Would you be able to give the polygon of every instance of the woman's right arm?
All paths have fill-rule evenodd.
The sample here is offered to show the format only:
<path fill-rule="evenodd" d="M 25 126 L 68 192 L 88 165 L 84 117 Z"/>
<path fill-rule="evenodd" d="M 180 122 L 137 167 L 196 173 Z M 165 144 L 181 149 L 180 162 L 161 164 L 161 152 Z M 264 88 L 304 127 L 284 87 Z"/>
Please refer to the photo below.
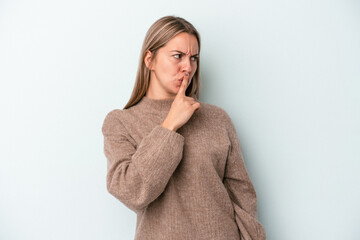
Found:
<path fill-rule="evenodd" d="M 108 193 L 109 192 L 133 211 L 138 212 L 145 208 L 163 192 L 169 180 L 182 158 L 184 141 L 184 137 L 175 131 L 169 130 L 161 125 L 157 125 L 152 129 L 148 135 L 143 138 L 136 148 L 135 143 L 126 130 L 120 119 L 120 110 L 116 109 L 108 113 L 104 121 L 102 128 L 102 132 L 104 136 L 104 152 L 107 159 L 107 174 L 106 181 Z"/>

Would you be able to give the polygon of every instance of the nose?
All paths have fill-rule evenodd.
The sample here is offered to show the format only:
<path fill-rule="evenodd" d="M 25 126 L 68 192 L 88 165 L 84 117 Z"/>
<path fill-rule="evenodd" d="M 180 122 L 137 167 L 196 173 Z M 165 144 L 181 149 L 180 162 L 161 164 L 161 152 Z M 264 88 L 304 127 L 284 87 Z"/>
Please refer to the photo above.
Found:
<path fill-rule="evenodd" d="M 186 57 L 183 63 L 182 70 L 184 72 L 188 72 L 189 74 L 192 70 L 191 62 L 190 58 L 192 57 Z"/>

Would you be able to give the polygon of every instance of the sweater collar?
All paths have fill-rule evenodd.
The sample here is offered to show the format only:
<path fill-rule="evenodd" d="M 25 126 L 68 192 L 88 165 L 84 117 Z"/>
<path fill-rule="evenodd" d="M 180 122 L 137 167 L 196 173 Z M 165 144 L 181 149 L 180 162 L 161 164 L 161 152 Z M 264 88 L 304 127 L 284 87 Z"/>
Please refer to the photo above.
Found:
<path fill-rule="evenodd" d="M 144 95 L 142 98 L 136 105 L 143 110 L 147 112 L 151 112 L 156 113 L 154 112 L 161 113 L 168 113 L 174 100 L 173 98 L 161 99 L 153 99 L 148 97 Z"/>

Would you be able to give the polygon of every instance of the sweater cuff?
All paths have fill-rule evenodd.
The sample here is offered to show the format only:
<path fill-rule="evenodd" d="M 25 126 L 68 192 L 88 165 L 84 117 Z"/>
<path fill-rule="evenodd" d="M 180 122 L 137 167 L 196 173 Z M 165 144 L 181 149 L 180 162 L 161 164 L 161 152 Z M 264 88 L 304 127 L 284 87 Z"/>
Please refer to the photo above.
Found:
<path fill-rule="evenodd" d="M 179 133 L 166 128 L 161 125 L 156 125 L 153 129 L 140 143 L 137 151 L 133 156 L 134 162 L 143 180 L 151 186 L 155 187 L 159 184 L 165 186 L 181 160 L 183 151 L 184 141 L 185 138 Z"/>

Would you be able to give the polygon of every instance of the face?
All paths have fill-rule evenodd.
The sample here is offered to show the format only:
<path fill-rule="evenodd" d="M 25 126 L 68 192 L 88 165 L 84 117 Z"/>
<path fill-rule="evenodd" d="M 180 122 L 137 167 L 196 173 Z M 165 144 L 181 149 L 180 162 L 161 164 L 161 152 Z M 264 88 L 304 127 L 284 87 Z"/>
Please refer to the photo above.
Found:
<path fill-rule="evenodd" d="M 190 84 L 193 76 L 197 69 L 198 47 L 198 43 L 196 37 L 187 33 L 180 33 L 173 37 L 166 45 L 159 49 L 154 59 L 153 60 L 150 51 L 148 51 L 144 59 L 145 63 L 151 71 L 149 88 L 146 95 L 150 97 L 159 99 L 164 98 L 174 98 L 176 95 L 181 85 L 183 76 L 187 72 L 189 75 L 189 81 L 188 85 Z"/>

